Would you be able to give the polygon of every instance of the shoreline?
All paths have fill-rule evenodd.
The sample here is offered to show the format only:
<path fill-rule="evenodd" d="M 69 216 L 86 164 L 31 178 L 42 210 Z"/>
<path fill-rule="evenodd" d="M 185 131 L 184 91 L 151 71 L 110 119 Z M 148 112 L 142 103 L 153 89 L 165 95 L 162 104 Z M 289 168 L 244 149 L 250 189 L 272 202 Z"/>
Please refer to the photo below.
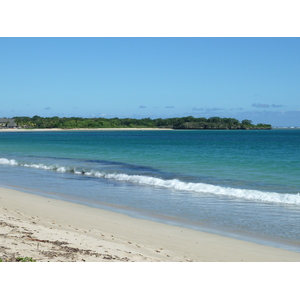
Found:
<path fill-rule="evenodd" d="M 0 132 L 35 132 L 68 131 L 167 131 L 171 130 L 176 131 L 198 131 L 196 130 L 205 131 L 216 131 L 214 130 L 221 131 L 237 131 L 244 130 L 248 131 L 259 130 L 271 130 L 275 128 L 244 128 L 246 129 L 241 128 L 237 129 L 219 128 L 210 129 L 196 128 L 68 128 L 54 128 L 32 129 L 20 129 L 16 128 L 10 129 L 6 129 L 0 128 Z"/>
<path fill-rule="evenodd" d="M 0 188 L 0 257 L 3 261 L 19 257 L 31 257 L 37 261 L 89 261 L 94 262 L 98 261 L 161 262 L 236 262 L 240 261 L 255 262 L 300 261 L 300 253 L 295 252 L 235 239 L 218 235 L 131 217 L 123 214 L 56 199 L 48 198 L 7 188 Z"/>
<path fill-rule="evenodd" d="M 49 128 L 45 129 L 0 129 L 0 132 L 38 132 L 57 131 L 146 131 L 144 130 L 151 131 L 156 131 L 173 130 L 175 129 L 170 128 L 72 128 L 68 129 L 56 128 Z"/>

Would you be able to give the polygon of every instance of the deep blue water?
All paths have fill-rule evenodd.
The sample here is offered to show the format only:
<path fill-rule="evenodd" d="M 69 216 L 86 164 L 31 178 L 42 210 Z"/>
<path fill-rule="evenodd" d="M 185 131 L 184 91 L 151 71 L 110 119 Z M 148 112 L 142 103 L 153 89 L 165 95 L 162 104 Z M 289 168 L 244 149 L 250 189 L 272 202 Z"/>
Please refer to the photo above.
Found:
<path fill-rule="evenodd" d="M 203 230 L 274 245 L 300 252 L 300 130 L 242 131 L 198 131 L 69 131 L 47 132 L 0 132 L 0 185 L 15 188 L 62 199 L 122 212 L 137 217 Z"/>

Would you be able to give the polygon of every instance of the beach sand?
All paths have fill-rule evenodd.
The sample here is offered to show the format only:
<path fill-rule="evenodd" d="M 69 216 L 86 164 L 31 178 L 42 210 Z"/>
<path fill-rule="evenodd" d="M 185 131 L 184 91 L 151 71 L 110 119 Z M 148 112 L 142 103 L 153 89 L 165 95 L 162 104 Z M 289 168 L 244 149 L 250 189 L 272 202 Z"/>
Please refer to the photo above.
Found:
<path fill-rule="evenodd" d="M 56 128 L 36 129 L 21 129 L 16 128 L 12 129 L 0 129 L 0 132 L 36 132 L 55 131 L 137 131 L 156 131 L 173 130 L 175 129 L 170 128 L 72 128 L 68 129 L 64 128 Z"/>
<path fill-rule="evenodd" d="M 39 262 L 151 262 L 239 262 L 243 261 L 252 262 L 282 262 L 289 261 L 300 262 L 300 253 L 280 249 L 207 233 L 130 217 L 125 215 L 96 208 L 92 208 L 79 204 L 43 197 L 6 188 L 0 188 L 0 258 L 4 261 L 16 261 L 17 257 L 29 257 Z"/>

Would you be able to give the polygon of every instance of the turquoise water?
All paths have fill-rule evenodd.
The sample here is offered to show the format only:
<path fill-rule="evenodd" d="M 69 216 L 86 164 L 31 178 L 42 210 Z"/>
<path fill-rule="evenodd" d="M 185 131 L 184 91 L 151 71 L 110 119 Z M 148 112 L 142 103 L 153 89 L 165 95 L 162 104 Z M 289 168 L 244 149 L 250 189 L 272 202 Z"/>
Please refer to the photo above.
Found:
<path fill-rule="evenodd" d="M 300 252 L 300 181 L 300 130 L 242 131 L 196 131 L 69 131 L 47 132 L 0 132 L 0 167 L 1 175 L 0 184 L 5 187 L 12 187 L 62 199 L 122 212 L 134 216 L 221 234 L 273 245 Z"/>

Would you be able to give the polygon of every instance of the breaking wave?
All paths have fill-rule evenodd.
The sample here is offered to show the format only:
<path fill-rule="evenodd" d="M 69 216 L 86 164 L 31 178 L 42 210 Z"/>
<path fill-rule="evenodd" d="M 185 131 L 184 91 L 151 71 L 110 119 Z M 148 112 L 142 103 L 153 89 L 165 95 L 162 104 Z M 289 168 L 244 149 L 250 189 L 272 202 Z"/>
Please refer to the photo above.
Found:
<path fill-rule="evenodd" d="M 282 203 L 293 204 L 300 205 L 300 194 L 287 194 L 272 192 L 266 192 L 255 190 L 226 187 L 204 183 L 184 182 L 177 179 L 168 179 L 168 180 L 150 176 L 140 175 L 132 175 L 116 173 L 107 173 L 93 170 L 85 171 L 87 170 L 66 166 L 51 165 L 28 163 L 20 163 L 13 159 L 0 158 L 0 164 L 6 165 L 27 167 L 47 170 L 51 170 L 64 173 L 72 173 L 85 176 L 90 176 L 128 182 L 136 184 L 168 188 L 174 189 L 180 191 L 188 191 L 198 193 L 211 194 L 216 195 L 233 197 L 265 202 Z"/>

